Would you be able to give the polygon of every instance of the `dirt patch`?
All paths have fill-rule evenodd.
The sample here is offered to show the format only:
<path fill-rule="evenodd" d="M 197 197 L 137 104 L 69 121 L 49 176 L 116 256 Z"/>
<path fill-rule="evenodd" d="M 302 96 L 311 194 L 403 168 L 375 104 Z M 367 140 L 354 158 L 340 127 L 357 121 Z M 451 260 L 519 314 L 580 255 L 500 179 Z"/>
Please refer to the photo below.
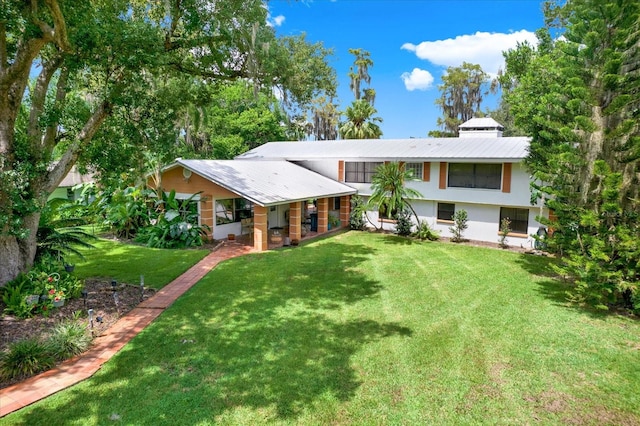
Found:
<path fill-rule="evenodd" d="M 77 321 L 86 325 L 87 329 L 96 337 L 102 334 L 122 316 L 137 306 L 143 300 L 155 294 L 155 289 L 144 288 L 143 292 L 139 286 L 119 284 L 114 292 L 110 280 L 102 279 L 87 279 L 84 286 L 87 291 L 86 302 L 83 298 L 66 300 L 63 307 L 53 309 L 48 316 L 39 315 L 29 319 L 19 319 L 9 315 L 0 315 L 0 351 L 5 350 L 9 344 L 15 341 L 28 338 L 43 338 L 52 326 L 63 321 Z M 6 387 L 21 380 L 0 381 L 0 388 Z M 88 309 L 93 309 L 93 328 L 89 321 L 88 314 Z M 0 312 L 4 312 L 4 304 L 0 301 Z"/>
<path fill-rule="evenodd" d="M 535 419 L 546 418 L 545 413 L 551 413 L 560 417 L 563 424 L 572 425 L 599 425 L 636 426 L 640 425 L 640 419 L 633 414 L 621 411 L 617 409 L 606 407 L 599 405 L 591 405 L 588 401 L 582 400 L 561 392 L 553 391 L 545 391 L 538 395 L 526 397 L 525 400 L 532 404 L 535 408 L 535 412 L 541 414 L 533 416 Z"/>

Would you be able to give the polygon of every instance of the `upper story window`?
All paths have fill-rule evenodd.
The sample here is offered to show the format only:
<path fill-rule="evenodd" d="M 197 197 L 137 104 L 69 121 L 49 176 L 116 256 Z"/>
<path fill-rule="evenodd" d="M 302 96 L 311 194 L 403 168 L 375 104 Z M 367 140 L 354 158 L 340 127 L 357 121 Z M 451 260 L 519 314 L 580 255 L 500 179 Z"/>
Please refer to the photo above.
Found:
<path fill-rule="evenodd" d="M 409 162 L 404 164 L 405 170 L 411 172 L 412 177 L 410 178 L 413 180 L 422 180 L 423 178 L 423 163 L 421 162 Z"/>
<path fill-rule="evenodd" d="M 345 162 L 345 182 L 358 183 L 371 183 L 377 167 L 383 164 L 382 162 Z"/>
<path fill-rule="evenodd" d="M 448 187 L 494 189 L 501 189 L 502 168 L 502 164 L 449 163 L 448 172 Z"/>

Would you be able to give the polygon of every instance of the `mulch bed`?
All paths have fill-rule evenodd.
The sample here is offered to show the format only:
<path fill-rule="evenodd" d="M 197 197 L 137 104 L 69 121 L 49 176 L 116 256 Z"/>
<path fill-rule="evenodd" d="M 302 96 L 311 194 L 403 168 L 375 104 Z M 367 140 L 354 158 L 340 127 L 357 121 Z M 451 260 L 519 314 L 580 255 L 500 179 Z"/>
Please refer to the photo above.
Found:
<path fill-rule="evenodd" d="M 0 315 L 0 351 L 5 350 L 9 344 L 20 339 L 44 337 L 49 329 L 54 325 L 63 321 L 79 321 L 91 329 L 88 317 L 88 310 L 93 308 L 93 335 L 96 337 L 102 334 L 122 316 L 137 306 L 143 300 L 154 294 L 156 290 L 145 287 L 143 293 L 138 285 L 117 284 L 117 305 L 110 279 L 87 279 L 84 286 L 87 291 L 87 297 L 86 304 L 83 298 L 66 300 L 63 307 L 53 309 L 47 317 L 40 315 L 26 319 L 19 319 L 9 315 Z M 0 381 L 0 389 L 21 381 L 16 379 L 11 381 Z M 4 311 L 4 304 L 0 301 L 0 312 Z"/>

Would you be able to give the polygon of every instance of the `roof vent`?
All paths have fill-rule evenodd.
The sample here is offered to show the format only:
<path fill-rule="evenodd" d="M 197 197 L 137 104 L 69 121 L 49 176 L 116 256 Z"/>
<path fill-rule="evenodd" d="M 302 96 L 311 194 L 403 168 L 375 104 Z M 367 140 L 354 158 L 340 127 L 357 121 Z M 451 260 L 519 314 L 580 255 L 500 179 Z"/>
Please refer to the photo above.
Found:
<path fill-rule="evenodd" d="M 502 133 L 504 128 L 500 123 L 489 117 L 485 117 L 481 118 L 472 118 L 459 126 L 459 138 L 498 137 L 502 137 Z"/>

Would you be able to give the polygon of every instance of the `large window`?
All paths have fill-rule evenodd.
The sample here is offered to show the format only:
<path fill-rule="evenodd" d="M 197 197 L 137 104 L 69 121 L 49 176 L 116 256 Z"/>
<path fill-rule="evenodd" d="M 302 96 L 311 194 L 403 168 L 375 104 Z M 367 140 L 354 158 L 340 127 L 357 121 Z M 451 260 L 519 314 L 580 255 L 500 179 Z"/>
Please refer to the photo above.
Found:
<path fill-rule="evenodd" d="M 511 232 L 522 234 L 528 234 L 528 227 L 529 209 L 509 208 L 502 207 L 500 210 L 500 220 L 499 229 L 503 219 L 507 218 L 510 222 L 510 226 Z"/>
<path fill-rule="evenodd" d="M 345 181 L 353 183 L 371 183 L 373 175 L 375 174 L 376 168 L 383 164 L 380 162 L 345 162 Z"/>
<path fill-rule="evenodd" d="M 455 212 L 455 204 L 447 203 L 438 203 L 437 220 L 448 221 L 453 221 L 453 217 Z"/>
<path fill-rule="evenodd" d="M 501 185 L 502 171 L 502 164 L 484 164 L 462 163 L 449 163 L 448 174 L 448 187 L 496 189 L 500 189 Z"/>
<path fill-rule="evenodd" d="M 412 177 L 410 178 L 413 180 L 422 180 L 423 178 L 423 163 L 421 162 L 409 162 L 404 164 L 405 170 L 410 172 Z"/>
<path fill-rule="evenodd" d="M 224 199 L 216 200 L 216 208 L 215 212 L 216 216 L 216 225 L 220 225 L 235 222 L 239 222 L 243 219 L 253 217 L 253 204 L 248 200 L 241 198 L 237 198 L 235 199 Z"/>

